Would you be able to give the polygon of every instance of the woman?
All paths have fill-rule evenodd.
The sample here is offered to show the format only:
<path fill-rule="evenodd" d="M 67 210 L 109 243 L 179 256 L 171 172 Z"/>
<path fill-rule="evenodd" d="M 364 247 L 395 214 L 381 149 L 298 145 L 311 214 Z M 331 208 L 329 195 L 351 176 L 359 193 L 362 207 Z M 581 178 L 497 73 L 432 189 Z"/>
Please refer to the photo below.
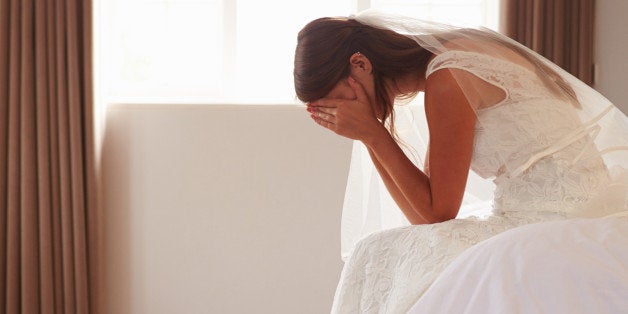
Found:
<path fill-rule="evenodd" d="M 625 169 L 626 117 L 600 95 L 531 51 L 496 33 L 425 23 L 397 16 L 385 16 L 367 11 L 353 18 L 323 18 L 310 22 L 299 34 L 295 57 L 295 88 L 298 98 L 308 104 L 308 110 L 316 123 L 340 135 L 363 143 L 388 192 L 410 223 L 417 226 L 393 229 L 371 235 L 360 234 L 343 271 L 334 302 L 334 312 L 406 312 L 442 270 L 457 256 L 472 245 L 511 228 L 535 222 L 582 216 L 602 216 L 625 209 L 625 182 L 617 180 L 614 171 Z M 413 96 L 420 92 L 424 92 L 425 112 L 429 134 L 429 144 L 422 169 L 408 158 L 395 136 L 394 100 Z M 493 203 L 493 215 L 486 219 L 453 219 L 458 215 L 470 169 L 484 178 L 493 178 L 496 188 Z M 360 221 L 343 224 L 343 228 L 366 228 Z"/>

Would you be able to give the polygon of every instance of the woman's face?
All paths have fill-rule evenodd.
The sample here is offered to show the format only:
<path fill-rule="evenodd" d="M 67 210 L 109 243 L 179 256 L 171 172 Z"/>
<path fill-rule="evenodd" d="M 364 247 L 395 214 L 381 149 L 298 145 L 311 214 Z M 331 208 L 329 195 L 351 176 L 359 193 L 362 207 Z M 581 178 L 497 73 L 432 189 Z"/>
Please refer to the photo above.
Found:
<path fill-rule="evenodd" d="M 348 82 L 348 78 L 340 80 L 324 98 L 341 99 L 349 100 L 353 100 L 357 99 L 356 93 L 351 87 Z"/>
<path fill-rule="evenodd" d="M 348 81 L 348 77 L 340 80 L 324 98 L 338 99 L 353 100 L 357 100 L 357 91 L 352 88 Z M 375 92 L 373 80 L 372 75 L 364 77 L 356 76 L 352 76 L 362 87 L 375 113 L 378 118 L 382 118 L 382 114 L 378 106 L 374 106 L 373 101 L 375 99 Z"/>
<path fill-rule="evenodd" d="M 363 55 L 359 53 L 355 53 L 349 60 L 350 66 L 350 72 L 349 76 L 351 77 L 361 85 L 371 104 L 375 98 L 375 93 L 374 80 L 372 72 L 372 66 L 369 60 Z M 335 86 L 332 89 L 324 98 L 331 98 L 351 100 L 357 99 L 356 91 L 352 88 L 348 81 L 348 78 L 344 78 L 337 82 Z"/>

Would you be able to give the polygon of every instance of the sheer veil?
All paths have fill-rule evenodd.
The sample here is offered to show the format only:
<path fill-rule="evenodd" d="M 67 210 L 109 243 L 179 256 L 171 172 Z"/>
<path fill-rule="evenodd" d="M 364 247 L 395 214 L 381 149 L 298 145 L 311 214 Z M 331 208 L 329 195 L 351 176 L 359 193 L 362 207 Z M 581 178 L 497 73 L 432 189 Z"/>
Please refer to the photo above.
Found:
<path fill-rule="evenodd" d="M 554 93 L 556 101 L 547 102 L 547 106 L 569 106 L 569 112 L 579 121 L 578 126 L 570 129 L 552 129 L 538 130 L 537 138 L 543 148 L 531 155 L 498 156 L 503 172 L 516 177 L 542 158 L 549 156 L 577 141 L 588 141 L 592 149 L 583 150 L 568 166 L 581 167 L 584 162 L 601 158 L 609 171 L 609 182 L 604 182 L 606 189 L 598 195 L 594 195 L 573 212 L 578 216 L 597 217 L 627 210 L 628 171 L 628 118 L 607 99 L 596 91 L 543 57 L 509 38 L 487 29 L 471 29 L 418 20 L 402 16 L 368 10 L 351 17 L 364 24 L 378 28 L 392 30 L 411 38 L 424 48 L 437 55 L 453 51 L 480 54 L 517 64 L 536 74 L 541 84 Z M 343 260 L 347 258 L 357 242 L 372 233 L 409 224 L 388 193 L 371 161 L 366 148 L 359 142 L 354 142 L 351 162 L 342 216 L 341 247 Z M 422 170 L 428 135 L 423 109 L 412 106 L 395 106 L 396 117 L 395 124 L 402 148 L 408 157 Z M 465 213 L 478 208 L 490 211 L 494 176 L 482 178 L 475 174 L 470 174 L 461 212 Z M 490 120 L 490 115 L 482 114 L 483 108 L 480 101 L 472 101 L 473 97 L 468 97 L 470 104 L 476 112 L 478 125 L 488 133 L 500 134 Z M 455 76 L 464 93 L 468 95 L 476 94 L 476 87 L 466 82 L 464 78 Z"/>

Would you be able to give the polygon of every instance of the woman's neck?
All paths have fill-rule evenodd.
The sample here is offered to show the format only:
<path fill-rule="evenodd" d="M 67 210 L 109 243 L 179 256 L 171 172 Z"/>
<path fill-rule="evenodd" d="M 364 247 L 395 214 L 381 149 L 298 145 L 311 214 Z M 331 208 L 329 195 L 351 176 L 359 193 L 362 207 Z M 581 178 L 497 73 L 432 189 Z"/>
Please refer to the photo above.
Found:
<path fill-rule="evenodd" d="M 425 79 L 422 77 L 409 75 L 405 77 L 397 79 L 389 83 L 387 88 L 391 91 L 393 99 L 402 96 L 412 94 L 419 92 L 424 91 L 425 87 Z"/>

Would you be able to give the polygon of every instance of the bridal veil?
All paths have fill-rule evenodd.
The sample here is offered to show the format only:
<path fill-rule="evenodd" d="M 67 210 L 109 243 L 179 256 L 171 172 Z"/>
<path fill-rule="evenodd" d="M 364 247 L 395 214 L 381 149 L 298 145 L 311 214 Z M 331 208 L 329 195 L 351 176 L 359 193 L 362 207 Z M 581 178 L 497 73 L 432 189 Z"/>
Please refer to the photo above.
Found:
<path fill-rule="evenodd" d="M 463 28 L 418 20 L 398 15 L 387 14 L 373 10 L 368 10 L 351 17 L 363 24 L 378 28 L 391 30 L 415 40 L 419 45 L 437 55 L 452 51 L 472 52 L 515 62 L 535 73 L 544 86 L 572 108 L 571 112 L 580 122 L 578 127 L 558 132 L 547 127 L 535 136 L 541 149 L 531 156 L 498 156 L 503 172 L 511 176 L 520 175 L 538 161 L 561 150 L 576 141 L 586 140 L 594 144 L 595 149 L 585 150 L 566 166 L 576 167 L 593 158 L 601 158 L 608 169 L 610 178 L 603 192 L 586 200 L 586 204 L 573 211 L 577 216 L 598 217 L 628 210 L 628 118 L 607 99 L 592 88 L 533 51 L 505 36 L 487 29 Z M 364 145 L 356 140 L 353 147 L 351 163 L 343 207 L 341 233 L 341 246 L 343 261 L 347 258 L 358 241 L 370 234 L 382 230 L 403 226 L 409 223 L 388 193 L 372 162 Z M 410 160 L 422 170 L 428 143 L 428 136 L 425 118 L 419 107 L 395 105 L 395 126 L 400 145 Z M 460 213 L 478 209 L 491 209 L 493 178 L 470 174 Z M 482 101 L 477 99 L 476 86 L 453 74 L 477 116 L 477 123 L 487 132 L 499 134 L 499 130 L 491 130 L 490 115 L 482 115 Z M 548 102 L 548 106 L 554 106 L 557 102 Z"/>

